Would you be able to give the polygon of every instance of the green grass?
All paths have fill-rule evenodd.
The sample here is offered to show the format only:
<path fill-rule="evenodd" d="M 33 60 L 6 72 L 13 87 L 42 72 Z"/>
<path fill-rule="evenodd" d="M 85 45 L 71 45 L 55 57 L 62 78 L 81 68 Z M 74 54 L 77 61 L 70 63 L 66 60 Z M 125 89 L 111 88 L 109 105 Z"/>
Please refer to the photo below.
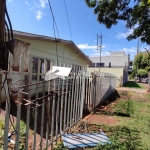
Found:
<path fill-rule="evenodd" d="M 95 132 L 99 132 L 101 128 L 105 134 L 110 138 L 111 142 L 111 144 L 102 145 L 100 144 L 95 147 L 91 148 L 85 148 L 83 149 L 90 150 L 150 150 L 150 100 L 150 96 L 148 95 L 142 94 L 138 95 L 138 93 L 131 92 L 123 93 L 125 92 L 119 93 L 120 97 L 117 101 L 116 100 L 114 105 L 110 105 L 112 112 L 108 115 L 112 116 L 112 115 L 118 120 L 118 124 L 113 126 L 111 126 L 104 124 L 95 124 L 93 123 L 89 125 L 89 129 L 87 129 L 91 132 L 93 132 L 93 128 Z M 61 150 L 62 148 L 66 149 L 68 149 L 63 147 L 63 143 L 57 147 L 57 150 Z"/>
<path fill-rule="evenodd" d="M 128 81 L 122 86 L 124 87 L 135 88 L 144 89 L 146 88 L 142 86 L 134 81 Z"/>
<path fill-rule="evenodd" d="M 5 125 L 4 124 L 4 120 L 2 119 L 0 119 L 0 150 L 3 149 L 3 145 L 2 142 L 3 144 L 4 133 L 4 129 Z"/>

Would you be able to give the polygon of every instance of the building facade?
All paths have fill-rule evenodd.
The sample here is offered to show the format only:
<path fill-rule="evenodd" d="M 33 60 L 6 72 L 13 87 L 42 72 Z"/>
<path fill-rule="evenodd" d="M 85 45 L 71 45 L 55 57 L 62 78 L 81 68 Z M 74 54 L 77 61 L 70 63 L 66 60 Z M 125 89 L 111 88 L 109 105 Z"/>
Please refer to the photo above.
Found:
<path fill-rule="evenodd" d="M 97 67 L 104 68 L 122 68 L 127 69 L 131 68 L 130 53 L 129 55 L 125 55 L 125 51 L 120 51 L 122 52 L 110 52 L 110 56 L 102 56 L 100 60 L 100 57 L 89 57 L 93 63 L 93 65 L 91 66 L 88 67 L 92 67 L 99 68 Z"/>

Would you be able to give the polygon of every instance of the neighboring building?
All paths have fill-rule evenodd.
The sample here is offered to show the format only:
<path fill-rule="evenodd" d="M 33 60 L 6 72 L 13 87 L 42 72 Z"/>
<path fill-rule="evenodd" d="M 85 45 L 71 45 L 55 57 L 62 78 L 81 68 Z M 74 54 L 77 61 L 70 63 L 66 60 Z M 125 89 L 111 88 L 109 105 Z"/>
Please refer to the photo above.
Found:
<path fill-rule="evenodd" d="M 102 56 L 100 60 L 100 57 L 90 57 L 89 56 L 90 60 L 94 63 L 88 67 L 88 71 L 98 71 L 100 70 L 101 72 L 110 73 L 114 75 L 119 78 L 122 78 L 122 83 L 123 85 L 126 81 L 129 73 L 131 73 L 132 69 L 132 61 L 130 61 L 130 55 L 125 55 L 125 51 L 122 51 L 118 52 L 110 52 L 110 56 Z"/>
<path fill-rule="evenodd" d="M 13 55 L 13 63 L 11 67 L 12 69 L 12 84 L 20 78 L 18 71 L 21 68 L 23 68 L 24 76 L 23 75 L 23 80 L 28 80 L 26 75 L 30 74 L 31 76 L 31 82 L 36 82 L 44 80 L 44 76 L 47 71 L 53 66 L 59 66 L 72 67 L 75 72 L 82 69 L 87 69 L 87 65 L 92 65 L 92 61 L 71 41 L 61 39 L 57 39 L 45 36 L 28 33 L 17 31 L 13 31 L 14 38 L 15 39 L 6 43 L 7 48 Z M 0 72 L 0 81 L 2 81 L 6 78 L 4 74 Z M 6 92 L 2 91 L 2 101 L 5 101 L 5 93 Z M 20 64 L 20 57 L 22 54 L 23 66 L 21 67 Z M 37 78 L 37 74 L 40 74 L 39 78 Z"/>
<path fill-rule="evenodd" d="M 131 63 L 130 59 L 130 55 L 125 55 L 125 51 L 120 51 L 122 52 L 110 52 L 110 56 L 102 56 L 100 61 L 100 57 L 89 57 L 93 63 L 93 65 L 88 67 L 94 67 L 98 68 L 96 67 L 105 68 L 120 68 L 129 69 L 131 68 L 130 64 L 131 66 L 130 62 Z M 101 64 L 100 62 L 101 60 Z"/>

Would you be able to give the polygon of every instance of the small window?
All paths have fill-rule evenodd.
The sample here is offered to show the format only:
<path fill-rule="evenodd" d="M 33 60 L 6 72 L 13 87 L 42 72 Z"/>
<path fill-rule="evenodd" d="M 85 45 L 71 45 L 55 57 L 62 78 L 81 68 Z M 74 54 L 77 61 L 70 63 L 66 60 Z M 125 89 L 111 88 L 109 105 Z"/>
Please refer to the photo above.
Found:
<path fill-rule="evenodd" d="M 37 73 L 38 71 L 38 58 L 33 57 L 32 60 L 33 66 L 32 71 L 33 73 Z M 32 75 L 32 80 L 37 80 L 37 75 Z"/>
<path fill-rule="evenodd" d="M 33 73 L 37 73 L 38 69 L 38 58 L 33 57 L 33 68 L 32 69 Z"/>
<path fill-rule="evenodd" d="M 50 60 L 46 60 L 47 66 L 47 68 L 44 67 L 46 67 L 44 59 L 38 58 L 32 57 L 33 68 L 32 69 L 33 75 L 32 76 L 32 80 L 37 80 L 38 67 L 38 63 L 39 59 L 40 59 L 40 64 L 39 68 L 40 66 L 39 72 L 40 70 L 39 74 L 40 72 L 39 76 L 39 80 L 41 80 L 39 81 L 44 80 L 45 74 L 45 72 L 50 70 Z"/>
<path fill-rule="evenodd" d="M 46 60 L 47 64 L 47 71 L 51 70 L 50 69 L 50 60 Z"/>
<path fill-rule="evenodd" d="M 111 68 L 111 63 L 109 61 L 109 68 Z"/>
<path fill-rule="evenodd" d="M 100 63 L 100 67 L 104 67 L 104 63 Z"/>

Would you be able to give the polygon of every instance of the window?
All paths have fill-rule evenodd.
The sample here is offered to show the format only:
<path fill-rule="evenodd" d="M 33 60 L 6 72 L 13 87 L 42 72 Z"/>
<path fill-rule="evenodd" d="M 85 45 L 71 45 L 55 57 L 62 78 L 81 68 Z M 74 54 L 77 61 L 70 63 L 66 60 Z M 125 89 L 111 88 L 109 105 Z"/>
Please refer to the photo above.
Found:
<path fill-rule="evenodd" d="M 104 63 L 96 63 L 95 67 L 104 67 Z"/>
<path fill-rule="evenodd" d="M 39 74 L 39 78 L 40 82 L 42 79 L 43 81 L 45 76 L 45 72 L 46 72 L 50 70 L 50 60 L 48 60 L 44 61 L 44 59 L 33 57 L 32 56 L 32 61 L 33 65 L 32 72 L 33 73 L 32 76 L 32 80 L 37 80 L 38 67 L 38 63 L 40 59 L 40 64 L 39 69 L 40 67 L 39 72 L 40 70 Z M 46 61 L 46 65 L 45 63 Z"/>
<path fill-rule="evenodd" d="M 111 68 L 111 63 L 109 61 L 109 68 Z"/>

